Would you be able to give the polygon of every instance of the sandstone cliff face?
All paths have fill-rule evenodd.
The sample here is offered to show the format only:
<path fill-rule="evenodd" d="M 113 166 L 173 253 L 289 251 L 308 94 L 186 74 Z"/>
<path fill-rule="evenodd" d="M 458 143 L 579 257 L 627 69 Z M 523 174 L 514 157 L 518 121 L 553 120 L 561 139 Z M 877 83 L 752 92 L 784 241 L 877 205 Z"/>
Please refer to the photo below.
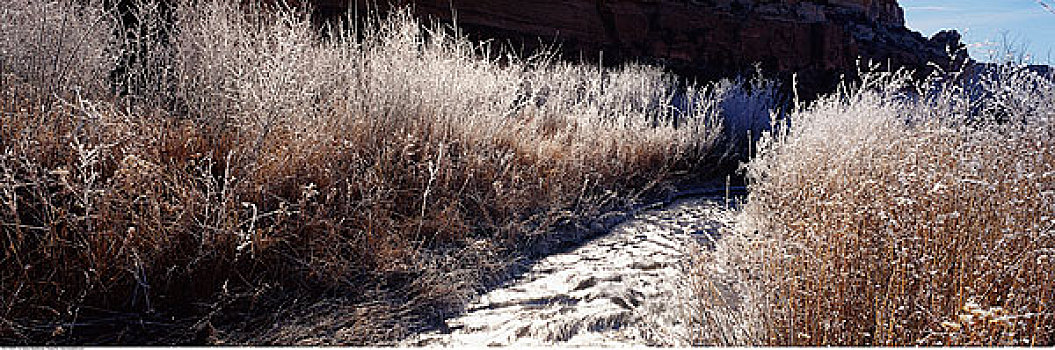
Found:
<path fill-rule="evenodd" d="M 559 44 L 567 57 L 599 60 L 603 51 L 603 61 L 608 64 L 634 61 L 665 64 L 677 73 L 698 78 L 712 78 L 742 73 L 757 64 L 766 72 L 787 75 L 795 72 L 807 90 L 831 85 L 841 74 L 856 71 L 858 58 L 902 66 L 922 68 L 929 62 L 948 64 L 947 47 L 960 47 L 958 34 L 947 33 L 931 41 L 905 28 L 903 11 L 896 0 L 396 0 L 395 5 L 412 5 L 416 14 L 449 21 L 456 12 L 458 24 L 474 37 L 507 40 L 515 47 L 529 50 L 542 45 Z M 323 12 L 335 13 L 349 7 L 347 0 L 314 0 L 315 6 Z M 376 7 L 374 0 L 355 0 L 360 9 Z"/>

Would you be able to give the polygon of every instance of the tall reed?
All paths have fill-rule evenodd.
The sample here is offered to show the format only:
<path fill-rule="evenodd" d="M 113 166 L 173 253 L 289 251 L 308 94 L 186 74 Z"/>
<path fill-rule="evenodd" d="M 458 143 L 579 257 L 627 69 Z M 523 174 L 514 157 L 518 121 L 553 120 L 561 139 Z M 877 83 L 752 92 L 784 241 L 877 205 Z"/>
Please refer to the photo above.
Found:
<path fill-rule="evenodd" d="M 751 186 L 739 233 L 723 242 L 719 252 L 702 254 L 697 286 L 703 305 L 697 323 L 709 332 L 698 334 L 700 343 L 793 345 L 1055 345 L 1055 271 L 1051 263 L 1055 245 L 1055 88 L 1053 79 L 1017 65 L 986 66 L 916 86 L 905 72 L 864 74 L 864 81 L 824 98 L 797 112 L 759 143 L 757 154 L 746 168 Z M 736 279 L 706 275 L 720 269 Z"/>
<path fill-rule="evenodd" d="M 585 231 L 591 217 L 628 206 L 680 175 L 708 169 L 729 103 L 747 96 L 769 96 L 740 82 L 676 89 L 675 78 L 657 68 L 633 65 L 612 70 L 551 60 L 547 54 L 521 58 L 469 40 L 443 25 L 423 25 L 403 11 L 360 28 L 332 27 L 321 33 L 302 9 L 220 0 L 173 0 L 167 10 L 148 0 L 133 2 L 134 28 L 100 2 L 74 0 L 0 1 L 0 65 L 4 83 L 0 100 L 0 229 L 5 243 L 0 268 L 0 336 L 4 343 L 160 343 L 220 341 L 254 343 L 374 343 L 398 339 L 458 310 L 473 293 L 496 280 L 524 252 Z M 701 96 L 687 104 L 675 96 Z"/>

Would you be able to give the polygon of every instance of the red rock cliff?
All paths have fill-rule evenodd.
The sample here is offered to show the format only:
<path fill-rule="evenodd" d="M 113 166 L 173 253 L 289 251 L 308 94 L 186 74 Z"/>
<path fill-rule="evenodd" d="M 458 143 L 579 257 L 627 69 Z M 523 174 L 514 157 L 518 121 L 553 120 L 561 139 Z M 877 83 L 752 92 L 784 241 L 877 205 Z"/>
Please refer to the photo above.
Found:
<path fill-rule="evenodd" d="M 928 61 L 947 64 L 946 47 L 959 47 L 959 35 L 949 34 L 929 40 L 905 28 L 903 11 L 896 0 L 396 0 L 394 5 L 411 5 L 417 15 L 449 21 L 455 12 L 460 26 L 476 38 L 496 38 L 510 41 L 516 47 L 533 48 L 541 44 L 560 43 L 563 50 L 573 58 L 582 53 L 586 59 L 597 59 L 601 51 L 607 64 L 631 60 L 665 64 L 677 72 L 692 76 L 710 78 L 738 73 L 758 63 L 765 71 L 785 74 L 798 73 L 804 85 L 830 85 L 841 73 L 856 71 L 858 58 L 891 63 L 896 66 L 925 67 Z M 314 0 L 314 5 L 322 12 L 334 13 L 348 8 L 348 0 Z M 360 9 L 375 7 L 372 0 L 355 0 Z"/>

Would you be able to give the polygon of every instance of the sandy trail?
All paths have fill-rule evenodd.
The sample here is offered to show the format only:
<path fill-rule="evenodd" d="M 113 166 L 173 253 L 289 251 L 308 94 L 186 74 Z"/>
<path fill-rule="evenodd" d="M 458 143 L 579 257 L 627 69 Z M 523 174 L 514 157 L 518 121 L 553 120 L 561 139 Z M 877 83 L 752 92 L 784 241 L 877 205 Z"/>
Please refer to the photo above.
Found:
<path fill-rule="evenodd" d="M 541 260 L 522 276 L 484 295 L 469 305 L 464 315 L 446 321 L 448 331 L 423 334 L 408 340 L 404 345 L 450 346 L 467 345 L 548 345 L 585 346 L 652 345 L 685 345 L 688 331 L 684 325 L 688 287 L 685 253 L 694 241 L 708 247 L 732 225 L 733 213 L 723 206 L 724 199 L 704 197 L 680 200 L 664 208 L 642 212 L 616 227 L 611 232 L 564 253 L 549 256 Z"/>

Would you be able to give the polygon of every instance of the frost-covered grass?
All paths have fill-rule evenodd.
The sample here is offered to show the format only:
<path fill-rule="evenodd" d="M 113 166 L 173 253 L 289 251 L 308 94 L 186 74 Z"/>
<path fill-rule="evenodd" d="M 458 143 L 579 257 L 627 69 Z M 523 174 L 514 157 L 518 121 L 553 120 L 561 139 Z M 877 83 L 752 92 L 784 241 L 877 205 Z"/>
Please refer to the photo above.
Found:
<path fill-rule="evenodd" d="M 695 174 L 712 167 L 713 150 L 723 137 L 722 110 L 756 102 L 772 104 L 773 95 L 765 83 L 749 92 L 741 82 L 676 89 L 674 79 L 657 68 L 638 66 L 608 69 L 549 60 L 546 54 L 523 58 L 462 38 L 451 29 L 432 25 L 428 31 L 404 13 L 362 28 L 333 28 L 323 37 L 298 10 L 238 6 L 238 0 L 174 0 L 172 28 L 163 24 L 164 9 L 146 0 L 138 8 L 139 27 L 119 29 L 117 16 L 96 0 L 0 1 L 0 233 L 3 252 L 0 269 L 0 343 L 20 343 L 225 341 L 287 344 L 300 341 L 367 343 L 397 339 L 442 316 L 455 312 L 478 288 L 501 277 L 509 260 L 552 239 L 553 226 L 573 231 L 581 219 L 626 206 L 680 174 Z M 769 108 L 752 108 L 765 117 Z"/>
<path fill-rule="evenodd" d="M 747 167 L 750 186 L 739 235 L 723 240 L 716 252 L 700 254 L 697 290 L 703 304 L 697 320 L 701 343 L 800 345 L 1055 345 L 1055 84 L 1050 76 L 1041 76 L 1014 65 L 1004 65 L 984 74 L 967 74 L 916 88 L 904 73 L 866 73 L 864 82 L 826 97 L 793 114 L 785 124 L 760 142 L 757 153 Z"/>

